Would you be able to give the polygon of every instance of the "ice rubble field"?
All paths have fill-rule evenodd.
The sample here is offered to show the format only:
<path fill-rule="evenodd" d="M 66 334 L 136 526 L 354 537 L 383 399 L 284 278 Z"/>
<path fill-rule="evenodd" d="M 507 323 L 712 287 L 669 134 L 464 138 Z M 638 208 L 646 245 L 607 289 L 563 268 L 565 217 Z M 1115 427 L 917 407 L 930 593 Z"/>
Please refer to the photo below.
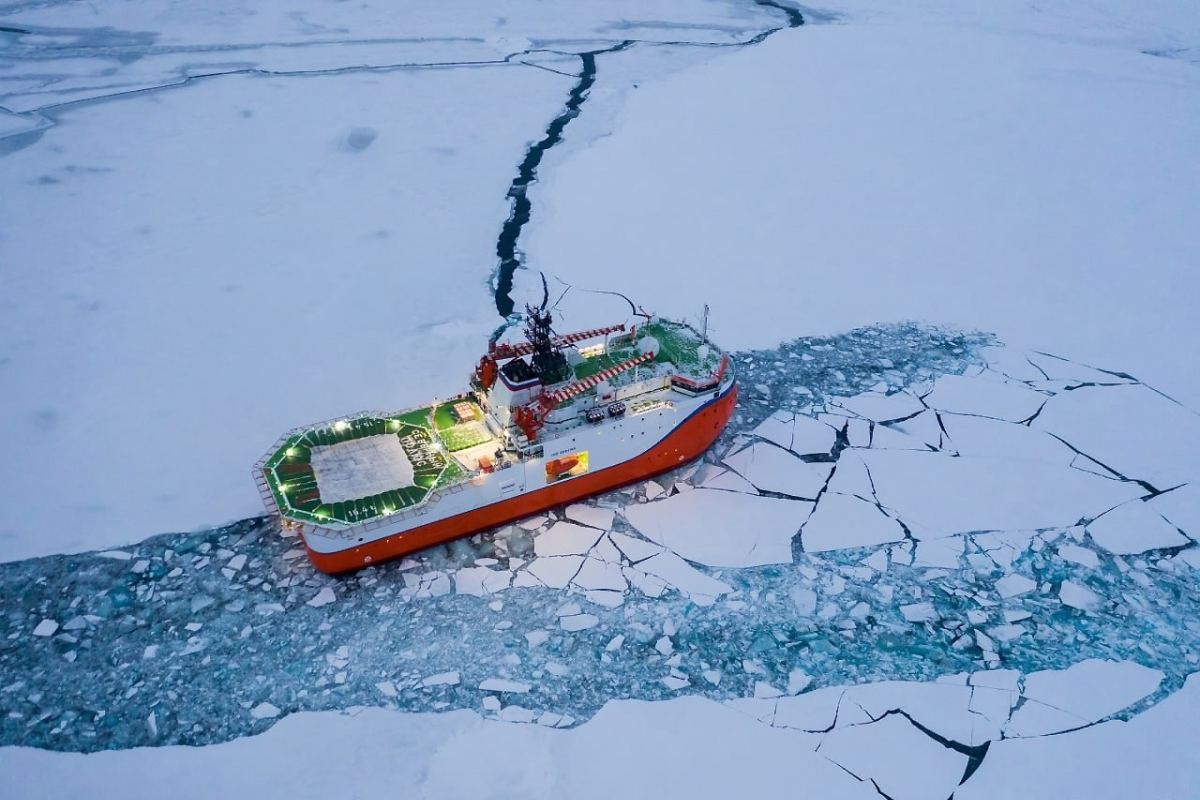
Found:
<path fill-rule="evenodd" d="M 0 744 L 6 792 L 18 797 L 229 795 L 300 796 L 416 790 L 427 796 L 888 796 L 893 798 L 1194 796 L 1200 781 L 1197 567 L 1200 384 L 1193 369 L 1195 269 L 1197 15 L 1190 3 L 889 4 L 840 0 L 802 30 L 755 36 L 788 23 L 777 9 L 744 2 L 477 7 L 297 4 L 15 3 L 1 8 L 0 195 L 0 367 L 5 394 L 0 429 L 12 453 L 0 471 L 13 503 L 0 523 Z M 600 57 L 584 111 L 540 165 L 515 297 L 541 296 L 540 269 L 579 288 L 623 288 L 654 309 L 674 313 L 720 297 L 717 338 L 739 352 L 743 397 L 727 435 L 701 463 L 617 494 L 341 580 L 319 575 L 267 519 L 202 528 L 258 509 L 245 468 L 284 427 L 456 388 L 496 320 L 487 288 L 516 165 L 578 85 L 579 53 L 631 43 Z M 1075 361 L 930 326 L 872 324 L 913 317 L 990 331 Z M 620 299 L 564 319 L 573 329 L 608 320 Z"/>
<path fill-rule="evenodd" d="M 1194 462 L 1146 457 L 1164 435 L 1192 448 L 1200 443 L 1200 418 L 1126 374 L 994 345 L 988 338 L 912 326 L 868 329 L 737 356 L 747 398 L 721 442 L 701 462 L 621 492 L 342 579 L 320 575 L 268 519 L 201 534 L 155 537 L 133 548 L 0 566 L 5 595 L 23 597 L 3 621 L 2 741 L 71 752 L 221 742 L 283 724 L 260 737 L 196 751 L 170 748 L 99 754 L 82 761 L 65 783 L 46 777 L 77 756 L 6 747 L 0 757 L 24 794 L 62 793 L 100 781 L 131 796 L 153 796 L 155 783 L 121 777 L 129 758 L 151 773 L 207 775 L 239 764 L 239 780 L 312 796 L 375 760 L 395 761 L 373 736 L 416 738 L 402 761 L 365 778 L 364 786 L 421 786 L 432 796 L 512 796 L 541 785 L 599 797 L 614 786 L 578 764 L 598 741 L 622 741 L 630 768 L 653 784 L 668 763 L 702 796 L 722 796 L 754 763 L 763 792 L 780 795 L 802 774 L 813 795 L 872 796 L 873 784 L 892 798 L 1012 796 L 1011 772 L 1033 763 L 1046 774 L 1017 795 L 1050 797 L 1089 786 L 1115 797 L 1132 789 L 1185 794 L 1200 776 L 1189 719 L 1200 699 L 1192 673 L 1200 659 L 1200 604 L 1193 589 L 1200 560 Z M 337 765 L 302 786 L 257 754 L 296 745 Z M 525 755 L 496 774 L 450 768 L 476 749 Z M 374 706 L 410 712 L 473 710 L 485 719 L 527 726 L 492 728 L 475 715 L 391 716 Z M 1139 437 L 1122 437 L 1131 395 L 1143 406 Z M 219 773 L 183 790 L 203 797 L 235 779 Z M 351 708 L 350 719 L 287 714 Z M 1051 735 L 1055 759 L 1028 744 Z M 717 740 L 726 756 L 708 760 Z"/>

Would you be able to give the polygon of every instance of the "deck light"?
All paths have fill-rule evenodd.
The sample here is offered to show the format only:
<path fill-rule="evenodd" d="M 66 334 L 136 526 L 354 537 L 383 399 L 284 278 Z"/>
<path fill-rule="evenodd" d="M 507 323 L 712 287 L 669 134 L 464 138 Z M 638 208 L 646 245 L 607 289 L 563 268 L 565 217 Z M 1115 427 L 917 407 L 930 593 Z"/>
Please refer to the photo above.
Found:
<path fill-rule="evenodd" d="M 342 431 L 346 429 L 347 425 L 346 420 L 339 420 L 334 426 L 337 431 Z"/>

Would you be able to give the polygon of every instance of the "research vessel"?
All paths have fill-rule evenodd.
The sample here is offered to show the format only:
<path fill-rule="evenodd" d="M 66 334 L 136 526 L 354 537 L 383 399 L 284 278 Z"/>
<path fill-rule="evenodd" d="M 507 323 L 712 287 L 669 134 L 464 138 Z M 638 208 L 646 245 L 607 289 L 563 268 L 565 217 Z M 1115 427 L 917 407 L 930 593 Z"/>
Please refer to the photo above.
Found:
<path fill-rule="evenodd" d="M 350 571 L 533 515 L 545 510 L 649 478 L 696 458 L 715 441 L 730 418 L 736 402 L 737 384 L 730 358 L 708 339 L 707 318 L 698 326 L 641 313 L 625 323 L 562 335 L 555 334 L 549 310 L 527 308 L 523 343 L 491 343 L 471 375 L 467 391 L 400 412 L 365 411 L 284 433 L 253 470 L 265 506 L 300 536 L 315 567 L 329 574 Z"/>

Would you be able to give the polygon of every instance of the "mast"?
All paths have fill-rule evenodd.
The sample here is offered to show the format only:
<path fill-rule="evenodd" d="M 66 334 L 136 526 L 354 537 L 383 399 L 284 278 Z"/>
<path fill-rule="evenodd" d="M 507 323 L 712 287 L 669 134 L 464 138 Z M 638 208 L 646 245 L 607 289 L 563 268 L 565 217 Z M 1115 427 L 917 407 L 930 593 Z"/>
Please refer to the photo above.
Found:
<path fill-rule="evenodd" d="M 552 336 L 552 316 L 549 310 L 539 309 L 526 305 L 526 323 L 524 329 L 527 339 L 532 347 L 531 365 L 543 385 L 548 385 L 561 382 L 569 377 L 569 367 L 559 344 Z"/>

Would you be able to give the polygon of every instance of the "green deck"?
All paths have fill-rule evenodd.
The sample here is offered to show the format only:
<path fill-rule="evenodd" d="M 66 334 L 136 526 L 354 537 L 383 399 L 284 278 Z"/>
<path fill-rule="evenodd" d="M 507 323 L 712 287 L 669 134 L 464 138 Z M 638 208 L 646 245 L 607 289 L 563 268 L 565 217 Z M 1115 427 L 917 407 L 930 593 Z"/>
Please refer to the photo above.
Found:
<path fill-rule="evenodd" d="M 431 491 L 455 483 L 466 476 L 466 472 L 438 446 L 431 420 L 431 409 L 426 407 L 394 417 L 360 417 L 325 426 L 311 428 L 290 436 L 263 465 L 263 473 L 282 514 L 292 519 L 319 524 L 357 524 L 420 504 Z M 413 468 L 413 486 L 401 487 L 367 497 L 333 503 L 322 503 L 311 461 L 313 447 L 327 446 L 373 436 L 397 436 Z M 439 432 L 437 438 L 446 438 Z"/>
<path fill-rule="evenodd" d="M 702 360 L 699 355 L 699 348 L 703 343 L 695 332 L 680 325 L 662 322 L 644 326 L 640 331 L 640 335 L 652 335 L 659 343 L 659 352 L 655 361 L 661 363 L 673 363 L 682 370 L 697 371 L 712 371 L 720 364 L 720 358 L 717 348 L 711 348 L 708 357 Z"/>
<path fill-rule="evenodd" d="M 677 323 L 660 321 L 643 326 L 637 330 L 637 337 L 652 336 L 659 342 L 659 352 L 655 359 L 658 364 L 674 364 L 681 372 L 703 373 L 715 370 L 720 362 L 719 351 L 714 347 L 707 358 L 701 360 L 698 350 L 703 343 L 699 336 L 691 329 Z M 612 340 L 609 352 L 591 356 L 573 367 L 575 380 L 582 380 L 637 356 L 640 350 L 625 337 Z"/>

